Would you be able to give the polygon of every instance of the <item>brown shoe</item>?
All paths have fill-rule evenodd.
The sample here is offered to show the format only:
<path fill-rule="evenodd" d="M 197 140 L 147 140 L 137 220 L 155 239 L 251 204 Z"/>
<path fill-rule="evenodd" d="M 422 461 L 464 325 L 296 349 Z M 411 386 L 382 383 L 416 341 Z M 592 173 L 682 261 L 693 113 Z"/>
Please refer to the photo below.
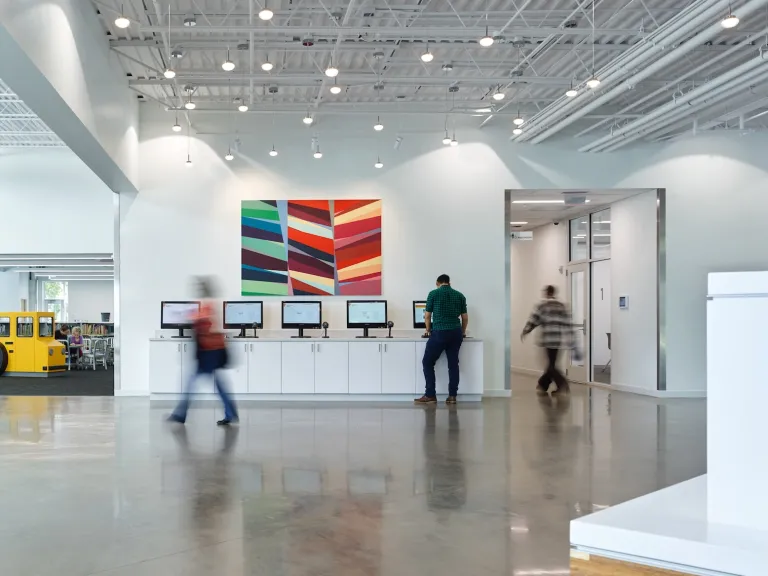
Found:
<path fill-rule="evenodd" d="M 414 403 L 419 404 L 433 404 L 437 403 L 437 398 L 435 397 L 428 397 L 426 395 L 414 400 Z"/>
<path fill-rule="evenodd" d="M 448 396 L 446 399 L 445 403 L 448 405 L 455 405 L 457 402 L 457 400 L 455 396 Z"/>

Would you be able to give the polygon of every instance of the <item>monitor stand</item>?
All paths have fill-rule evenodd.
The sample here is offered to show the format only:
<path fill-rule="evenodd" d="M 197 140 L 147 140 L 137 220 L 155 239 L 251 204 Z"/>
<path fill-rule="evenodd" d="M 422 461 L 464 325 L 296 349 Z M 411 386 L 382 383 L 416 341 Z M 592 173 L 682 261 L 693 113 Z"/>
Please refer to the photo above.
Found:
<path fill-rule="evenodd" d="M 182 328 L 178 328 L 178 335 L 171 337 L 174 338 L 183 338 L 187 337 L 184 335 L 184 329 Z"/>
<path fill-rule="evenodd" d="M 246 328 L 242 327 L 239 335 L 234 338 L 246 338 Z"/>
<path fill-rule="evenodd" d="M 299 331 L 298 335 L 291 336 L 291 338 L 310 338 L 310 336 L 305 336 L 304 333 L 304 329 L 305 328 L 301 327 L 297 329 Z"/>
<path fill-rule="evenodd" d="M 373 338 L 378 338 L 375 336 L 370 336 L 369 333 L 369 328 L 365 327 L 364 329 L 363 327 L 363 335 L 361 336 L 356 336 L 356 338 L 366 338 L 364 339 Z"/>

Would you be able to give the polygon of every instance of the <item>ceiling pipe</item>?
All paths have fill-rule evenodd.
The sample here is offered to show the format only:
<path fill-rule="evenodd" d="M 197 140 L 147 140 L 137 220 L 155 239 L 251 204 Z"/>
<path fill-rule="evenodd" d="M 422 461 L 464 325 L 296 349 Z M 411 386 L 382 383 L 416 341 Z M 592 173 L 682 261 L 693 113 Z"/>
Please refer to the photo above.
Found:
<path fill-rule="evenodd" d="M 574 110 L 570 116 L 557 120 L 555 124 L 551 126 L 552 118 L 546 118 L 550 125 L 547 130 L 543 122 L 522 134 L 518 141 L 529 140 L 533 143 L 540 143 L 589 113 L 610 101 L 625 91 L 630 90 L 638 83 L 663 69 L 722 32 L 722 28 L 717 17 L 728 4 L 728 0 L 723 0 L 697 18 L 680 27 L 676 33 L 670 36 L 667 40 L 672 43 L 688 36 L 705 22 L 712 22 L 704 31 L 693 36 L 665 56 L 659 58 L 636 74 L 619 85 L 595 98 L 585 106 L 582 98 L 578 96 L 572 106 L 566 106 L 561 112 L 561 116 L 570 111 Z M 737 11 L 742 19 L 764 6 L 768 0 L 750 0 Z M 581 109 L 575 110 L 579 105 Z"/>
<path fill-rule="evenodd" d="M 595 73 L 604 85 L 608 83 L 617 81 L 644 62 L 653 55 L 659 46 L 664 47 L 667 41 L 683 28 L 698 20 L 705 11 L 716 9 L 723 9 L 718 5 L 726 0 L 701 0 L 683 10 L 645 38 L 643 42 L 637 44 L 627 51 L 623 53 Z M 591 90 L 583 91 L 574 99 L 562 96 L 552 104 L 529 119 L 527 123 L 528 129 L 520 136 L 512 138 L 519 142 L 527 140 L 531 134 L 535 133 L 538 122 L 545 123 L 558 116 L 578 107 L 577 104 L 592 96 Z"/>
<path fill-rule="evenodd" d="M 735 110 L 720 115 L 716 118 L 703 124 L 697 124 L 697 131 L 699 132 L 711 130 L 722 124 L 734 119 L 742 115 L 747 114 L 761 108 L 768 106 L 768 97 L 764 97 L 759 100 L 746 104 Z M 677 140 L 688 135 L 688 131 L 672 136 L 671 140 Z M 752 118 L 746 118 L 747 123 Z"/>
<path fill-rule="evenodd" d="M 703 63 L 695 68 L 688 70 L 677 79 L 655 90 L 642 98 L 623 108 L 619 112 L 619 114 L 629 113 L 645 103 L 669 90 L 672 85 L 682 83 L 692 76 L 709 68 L 713 65 L 741 51 L 744 47 L 761 38 L 765 32 L 759 32 L 751 35 L 741 42 L 732 46 L 727 50 L 719 53 L 708 59 Z M 610 122 L 610 119 L 606 119 L 591 126 L 583 130 L 576 135 L 577 138 L 584 136 Z"/>
<path fill-rule="evenodd" d="M 718 77 L 710 83 L 701 86 L 689 92 L 682 97 L 655 110 L 650 114 L 614 131 L 614 135 L 602 138 L 578 150 L 582 152 L 594 152 L 617 148 L 650 134 L 653 128 L 657 129 L 663 124 L 686 117 L 699 110 L 711 106 L 720 101 L 746 89 L 752 84 L 762 82 L 768 79 L 768 63 L 759 56 Z"/>

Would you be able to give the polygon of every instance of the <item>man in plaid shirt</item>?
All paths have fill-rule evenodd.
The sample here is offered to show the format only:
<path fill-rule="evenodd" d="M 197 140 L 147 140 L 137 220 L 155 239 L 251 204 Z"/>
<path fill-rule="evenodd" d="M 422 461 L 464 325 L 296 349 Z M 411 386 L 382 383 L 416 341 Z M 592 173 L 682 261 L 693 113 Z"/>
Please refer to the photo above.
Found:
<path fill-rule="evenodd" d="M 557 367 L 557 360 L 559 351 L 572 349 L 574 345 L 573 328 L 570 315 L 565 305 L 556 299 L 556 288 L 550 285 L 545 287 L 543 293 L 545 299 L 536 306 L 521 335 L 521 340 L 536 328 L 540 328 L 539 332 L 538 345 L 546 350 L 547 366 L 545 371 L 538 381 L 537 392 L 541 394 L 547 394 L 550 383 L 554 381 L 558 387 L 554 393 L 569 393 L 569 385 L 567 380 Z"/>

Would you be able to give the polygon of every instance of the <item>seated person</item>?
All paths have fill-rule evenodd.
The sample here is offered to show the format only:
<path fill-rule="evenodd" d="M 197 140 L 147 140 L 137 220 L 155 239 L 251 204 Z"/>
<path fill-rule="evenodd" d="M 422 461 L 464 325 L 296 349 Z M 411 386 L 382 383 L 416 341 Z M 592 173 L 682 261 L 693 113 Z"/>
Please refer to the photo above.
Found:
<path fill-rule="evenodd" d="M 58 329 L 56 330 L 54 336 L 56 340 L 64 341 L 68 341 L 68 336 L 69 338 L 70 332 L 68 325 L 63 325 Z"/>
<path fill-rule="evenodd" d="M 80 327 L 74 327 L 72 335 L 68 338 L 69 345 L 80 346 L 77 349 L 77 355 L 82 358 L 83 350 L 82 352 L 83 339 Z"/>

